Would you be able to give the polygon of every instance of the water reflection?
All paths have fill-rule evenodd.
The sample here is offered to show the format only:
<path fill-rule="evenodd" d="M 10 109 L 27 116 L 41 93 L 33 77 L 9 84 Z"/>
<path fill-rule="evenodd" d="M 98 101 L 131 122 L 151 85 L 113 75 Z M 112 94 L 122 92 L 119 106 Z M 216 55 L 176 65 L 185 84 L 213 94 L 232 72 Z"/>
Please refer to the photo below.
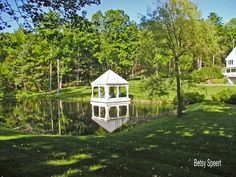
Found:
<path fill-rule="evenodd" d="M 93 120 L 98 124 L 105 129 L 110 132 L 112 132 L 119 128 L 120 127 L 129 120 L 129 102 L 124 103 L 120 102 L 116 103 L 101 103 L 91 102 L 92 108 L 92 120 Z"/>
<path fill-rule="evenodd" d="M 67 102 L 59 100 L 37 99 L 26 99 L 22 100 L 6 100 L 0 103 L 0 122 L 3 122 L 9 127 L 26 132 L 33 133 L 51 134 L 72 135 L 82 135 L 95 134 L 99 132 L 99 128 L 100 126 L 109 131 L 115 131 L 111 128 L 106 127 L 121 127 L 119 126 L 126 122 L 128 125 L 132 122 L 139 122 L 135 120 L 139 120 L 145 118 L 154 117 L 159 114 L 165 112 L 172 110 L 172 106 L 165 104 L 161 105 L 151 104 L 131 104 L 127 107 L 123 105 L 119 110 L 119 115 L 117 116 L 117 107 L 111 107 L 109 113 L 111 117 L 120 117 L 121 115 L 121 119 L 116 119 L 115 122 L 113 118 L 108 120 L 105 125 L 103 120 L 95 118 L 91 119 L 92 115 L 92 108 L 90 102 Z M 100 114 L 105 116 L 103 108 L 100 110 Z M 126 116 L 126 110 L 129 110 L 129 116 Z M 94 111 L 95 111 L 94 115 L 98 115 L 96 112 L 95 107 Z"/>

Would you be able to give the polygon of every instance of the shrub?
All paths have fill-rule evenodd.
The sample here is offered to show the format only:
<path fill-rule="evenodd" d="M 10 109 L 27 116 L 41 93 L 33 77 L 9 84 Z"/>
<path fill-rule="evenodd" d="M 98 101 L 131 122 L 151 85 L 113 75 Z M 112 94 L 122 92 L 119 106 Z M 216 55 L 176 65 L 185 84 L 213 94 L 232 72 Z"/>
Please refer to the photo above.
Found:
<path fill-rule="evenodd" d="M 0 101 L 3 99 L 4 95 L 4 94 L 1 90 L 0 92 Z"/>
<path fill-rule="evenodd" d="M 236 93 L 235 93 L 232 91 L 228 89 L 224 89 L 226 90 L 223 90 L 219 92 L 212 96 L 213 101 L 218 102 L 222 102 L 232 104 L 236 104 Z"/>
<path fill-rule="evenodd" d="M 183 106 L 192 104 L 197 103 L 203 102 L 205 98 L 205 95 L 201 94 L 197 92 L 187 92 L 182 94 L 183 100 Z M 177 102 L 177 97 L 175 97 L 173 102 L 176 106 Z"/>
<path fill-rule="evenodd" d="M 232 94 L 234 95 L 231 95 L 229 99 L 225 101 L 227 102 L 226 103 L 232 104 L 236 104 L 236 94 Z"/>
<path fill-rule="evenodd" d="M 214 95 L 212 95 L 212 100 L 216 102 L 225 102 L 230 99 L 230 98 L 233 94 L 234 93 L 230 90 L 228 89 L 224 89 L 226 90 L 223 90 L 219 92 Z"/>
<path fill-rule="evenodd" d="M 212 67 L 205 67 L 199 70 L 195 71 L 192 73 L 192 77 L 195 82 L 204 82 L 210 79 L 218 79 L 223 77 L 223 74 L 221 72 L 221 68 L 216 66 Z"/>

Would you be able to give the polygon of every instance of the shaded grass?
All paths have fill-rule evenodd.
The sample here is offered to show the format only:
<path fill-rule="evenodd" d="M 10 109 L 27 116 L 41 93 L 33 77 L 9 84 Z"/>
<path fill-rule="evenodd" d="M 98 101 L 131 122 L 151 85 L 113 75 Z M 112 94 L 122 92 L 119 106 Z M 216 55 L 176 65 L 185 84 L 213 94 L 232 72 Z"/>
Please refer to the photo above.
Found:
<path fill-rule="evenodd" d="M 55 136 L 27 135 L 11 130 L 0 124 L 0 176 L 15 176 L 19 177 L 24 176 L 135 176 L 139 177 L 154 176 L 179 176 L 183 177 L 188 176 L 205 176 L 209 177 L 226 176 L 234 176 L 236 173 L 235 165 L 236 149 L 236 106 L 221 104 L 204 103 L 192 105 L 188 108 L 185 115 L 181 120 L 171 116 L 160 118 L 146 123 L 134 129 L 127 131 L 106 136 L 82 136 L 78 137 L 72 136 Z M 209 159 L 216 160 L 222 160 L 222 167 L 214 168 L 197 168 L 192 165 L 195 158 L 205 160 Z"/>

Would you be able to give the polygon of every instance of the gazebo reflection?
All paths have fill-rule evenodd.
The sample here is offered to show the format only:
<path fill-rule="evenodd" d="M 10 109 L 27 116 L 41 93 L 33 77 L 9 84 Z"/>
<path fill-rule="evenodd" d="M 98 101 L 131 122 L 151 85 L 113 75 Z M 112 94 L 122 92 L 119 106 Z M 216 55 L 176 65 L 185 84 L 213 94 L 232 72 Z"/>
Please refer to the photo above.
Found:
<path fill-rule="evenodd" d="M 106 103 L 100 104 L 92 103 L 92 120 L 96 122 L 98 124 L 105 129 L 110 132 L 112 132 L 119 128 L 125 123 L 129 120 L 129 103 Z"/>

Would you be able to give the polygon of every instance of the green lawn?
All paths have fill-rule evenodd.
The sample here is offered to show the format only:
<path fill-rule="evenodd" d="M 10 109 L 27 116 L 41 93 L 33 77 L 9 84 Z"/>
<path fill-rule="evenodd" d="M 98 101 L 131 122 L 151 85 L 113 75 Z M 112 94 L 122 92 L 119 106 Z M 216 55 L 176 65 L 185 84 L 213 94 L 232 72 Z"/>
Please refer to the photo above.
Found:
<path fill-rule="evenodd" d="M 63 136 L 27 135 L 9 129 L 0 124 L 0 176 L 22 177 L 31 176 L 37 177 L 38 176 L 102 176 L 106 177 L 113 176 L 126 176 L 145 177 L 164 176 L 184 177 L 186 176 L 199 177 L 235 176 L 236 172 L 235 166 L 236 162 L 236 106 L 221 104 L 223 105 L 217 105 L 210 103 L 194 104 L 188 108 L 185 115 L 181 120 L 174 117 L 164 117 L 146 123 L 139 127 L 124 132 L 108 135 L 104 137 L 100 136 Z M 193 166 L 193 158 L 204 160 L 222 160 L 222 167 L 214 168 L 198 168 Z"/>
<path fill-rule="evenodd" d="M 91 87 L 89 86 L 78 86 L 74 87 L 62 88 L 60 96 L 58 96 L 56 90 L 51 93 L 44 92 L 44 93 L 31 94 L 30 96 L 39 96 L 51 98 L 58 98 L 69 101 L 89 101 L 91 96 Z M 236 92 L 236 86 L 225 85 L 221 86 L 217 85 L 201 85 L 189 86 L 185 83 L 184 90 L 187 92 L 199 92 L 205 95 L 207 99 L 211 99 L 211 96 L 216 93 L 223 90 L 229 89 L 235 92 Z M 145 90 L 144 85 L 144 81 L 142 80 L 131 80 L 130 82 L 129 80 L 130 86 L 129 93 L 133 101 L 140 102 L 151 101 L 151 100 L 148 94 L 147 90 Z M 161 100 L 172 101 L 176 94 L 174 90 L 172 90 L 169 95 L 161 98 L 157 97 L 152 97 L 152 101 L 157 101 L 157 102 Z"/>

